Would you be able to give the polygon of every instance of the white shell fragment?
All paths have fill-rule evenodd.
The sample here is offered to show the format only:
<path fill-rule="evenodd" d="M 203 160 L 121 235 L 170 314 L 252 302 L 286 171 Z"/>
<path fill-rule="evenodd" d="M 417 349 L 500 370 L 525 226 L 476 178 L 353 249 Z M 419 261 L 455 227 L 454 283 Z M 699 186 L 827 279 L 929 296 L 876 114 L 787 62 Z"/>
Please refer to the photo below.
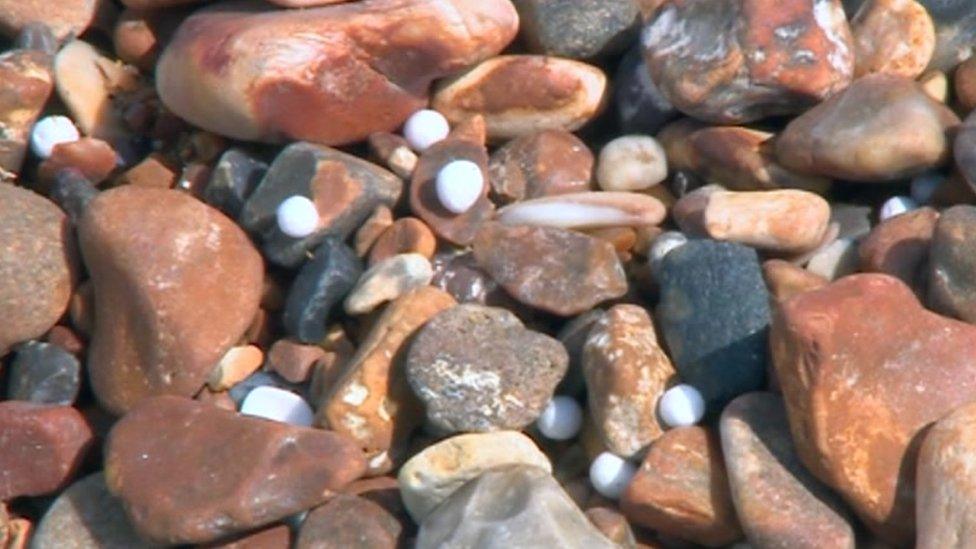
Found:
<path fill-rule="evenodd" d="M 638 193 L 616 192 L 583 192 L 551 196 L 522 201 L 500 209 L 497 214 L 497 220 L 503 224 L 514 225 L 530 225 L 569 229 L 591 229 L 609 227 L 639 226 L 658 225 L 664 220 L 666 213 L 665 206 L 654 197 Z"/>

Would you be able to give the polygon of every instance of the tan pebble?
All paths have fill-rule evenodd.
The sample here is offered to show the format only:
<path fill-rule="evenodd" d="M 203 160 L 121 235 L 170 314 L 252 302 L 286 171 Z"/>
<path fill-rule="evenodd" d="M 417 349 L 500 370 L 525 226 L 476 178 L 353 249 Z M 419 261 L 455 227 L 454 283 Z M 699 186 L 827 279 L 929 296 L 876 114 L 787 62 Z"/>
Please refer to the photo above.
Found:
<path fill-rule="evenodd" d="M 435 252 L 437 244 L 436 237 L 427 225 L 419 219 L 412 217 L 406 217 L 397 220 L 379 236 L 370 250 L 368 263 L 371 266 L 397 254 L 410 253 L 419 254 L 431 260 Z"/>
<path fill-rule="evenodd" d="M 101 184 L 118 166 L 118 155 L 111 145 L 99 139 L 85 137 L 77 141 L 59 144 L 55 146 L 50 157 L 44 160 L 40 165 L 38 171 L 38 178 L 43 182 L 52 183 L 59 171 L 66 169 L 76 169 L 90 182 L 95 185 Z"/>
<path fill-rule="evenodd" d="M 935 27 L 931 18 L 923 5 L 913 0 L 868 0 L 861 8 L 851 21 L 855 48 L 855 78 L 874 73 L 883 73 L 912 78 L 919 76 L 926 68 L 934 53 L 936 44 Z"/>
<path fill-rule="evenodd" d="M 933 99 L 941 103 L 946 103 L 948 99 L 949 87 L 948 78 L 944 72 L 937 70 L 931 70 L 919 77 L 918 82 L 926 93 Z"/>
<path fill-rule="evenodd" d="M 157 153 L 153 153 L 140 162 L 117 177 L 115 181 L 115 185 L 133 185 L 143 187 L 172 188 L 178 180 L 178 175 L 176 170 L 169 161 Z"/>
<path fill-rule="evenodd" d="M 820 275 L 802 268 L 787 261 L 778 259 L 767 260 L 762 265 L 763 275 L 772 296 L 778 300 L 785 300 L 797 294 L 822 287 L 828 284 L 829 280 Z"/>
<path fill-rule="evenodd" d="M 257 346 L 249 345 L 230 348 L 219 361 L 212 372 L 207 382 L 208 387 L 213 391 L 225 391 L 249 376 L 260 367 L 264 359 L 262 351 Z"/>

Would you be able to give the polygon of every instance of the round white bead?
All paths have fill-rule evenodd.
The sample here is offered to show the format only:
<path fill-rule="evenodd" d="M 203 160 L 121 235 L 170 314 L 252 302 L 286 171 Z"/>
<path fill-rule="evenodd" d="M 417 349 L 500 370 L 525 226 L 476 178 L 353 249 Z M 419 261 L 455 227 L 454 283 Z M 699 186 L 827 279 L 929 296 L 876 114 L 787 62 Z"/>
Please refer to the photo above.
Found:
<path fill-rule="evenodd" d="M 576 436 L 582 426 L 583 416 L 582 408 L 574 398 L 566 396 L 554 396 L 537 420 L 537 426 L 540 432 L 546 437 L 553 440 L 567 440 Z"/>
<path fill-rule="evenodd" d="M 668 389 L 659 400 L 659 414 L 662 421 L 670 427 L 684 427 L 694 425 L 701 420 L 705 413 L 706 408 L 704 398 L 696 388 L 687 384 L 681 384 Z"/>
<path fill-rule="evenodd" d="M 419 152 L 424 151 L 432 145 L 442 140 L 448 136 L 450 129 L 447 119 L 440 113 L 434 110 L 424 109 L 414 113 L 406 120 L 403 130 L 404 136 L 411 148 Z"/>
<path fill-rule="evenodd" d="M 30 139 L 31 148 L 36 156 L 45 159 L 51 156 L 56 145 L 78 141 L 80 137 L 78 130 L 70 119 L 64 116 L 48 116 L 41 119 L 33 126 Z"/>
<path fill-rule="evenodd" d="M 906 196 L 896 196 L 887 200 L 881 207 L 879 214 L 880 221 L 883 221 L 896 216 L 919 208 L 918 204 L 911 198 Z"/>
<path fill-rule="evenodd" d="M 603 452 L 592 462 L 589 471 L 590 481 L 596 491 L 605 497 L 615 500 L 621 496 L 631 481 L 636 472 L 636 467 L 628 461 L 610 452 Z"/>
<path fill-rule="evenodd" d="M 940 174 L 930 172 L 915 177 L 911 182 L 911 189 L 910 193 L 913 200 L 918 204 L 928 204 L 935 191 L 946 179 Z"/>
<path fill-rule="evenodd" d="M 295 195 L 283 201 L 279 206 L 276 212 L 277 223 L 281 231 L 288 236 L 296 238 L 303 238 L 313 233 L 317 228 L 319 221 L 319 215 L 315 204 L 307 197 Z"/>
<path fill-rule="evenodd" d="M 437 175 L 435 185 L 437 197 L 442 205 L 452 213 L 461 214 L 467 211 L 476 203 L 483 193 L 484 185 L 484 177 L 480 168 L 477 164 L 468 160 L 455 160 L 443 166 Z"/>
<path fill-rule="evenodd" d="M 289 391 L 269 386 L 262 386 L 254 389 L 248 393 L 241 405 L 240 413 L 245 415 L 254 416 L 300 426 L 311 426 L 314 419 L 314 413 L 310 406 L 298 395 Z"/>

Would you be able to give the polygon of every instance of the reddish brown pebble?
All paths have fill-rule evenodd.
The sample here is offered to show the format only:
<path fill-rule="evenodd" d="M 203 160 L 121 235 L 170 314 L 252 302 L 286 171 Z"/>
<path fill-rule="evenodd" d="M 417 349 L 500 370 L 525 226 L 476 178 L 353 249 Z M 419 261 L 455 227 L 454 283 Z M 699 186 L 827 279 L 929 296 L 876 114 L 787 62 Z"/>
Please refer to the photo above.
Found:
<path fill-rule="evenodd" d="M 361 549 L 396 549 L 399 545 L 403 526 L 397 519 L 381 506 L 367 499 L 355 495 L 343 494 L 310 512 L 303 522 L 296 543 L 296 549 L 345 549 L 354 547 Z"/>
<path fill-rule="evenodd" d="M 219 360 L 213 369 L 207 381 L 208 388 L 214 392 L 226 391 L 252 374 L 262 365 L 264 356 L 261 350 L 253 345 L 231 347 Z"/>
<path fill-rule="evenodd" d="M 78 357 L 82 357 L 86 349 L 86 344 L 84 340 L 81 336 L 66 326 L 57 325 L 53 327 L 48 333 L 45 338 L 46 342 L 51 343 Z"/>
<path fill-rule="evenodd" d="M 266 367 L 277 373 L 288 381 L 295 383 L 302 383 L 308 380 L 311 376 L 313 368 L 317 362 L 324 359 L 326 355 L 326 351 L 316 345 L 306 345 L 285 339 L 281 339 L 275 342 L 268 351 Z"/>
<path fill-rule="evenodd" d="M 898 278 L 910 286 L 914 286 L 918 281 L 918 277 L 925 274 L 922 270 L 926 264 L 933 235 L 939 215 L 936 210 L 926 207 L 887 219 L 874 228 L 871 232 L 859 245 L 859 256 L 862 271 L 888 274 Z"/>
<path fill-rule="evenodd" d="M 175 31 L 182 19 L 187 13 L 183 10 L 150 10 L 129 8 L 122 12 L 114 27 L 112 35 L 115 53 L 123 62 L 131 64 L 148 74 L 152 73 L 162 48 Z"/>
<path fill-rule="evenodd" d="M 58 490 L 69 482 L 79 467 L 93 441 L 93 431 L 84 418 L 76 409 L 69 406 L 50 406 L 18 401 L 0 402 L 0 463 L 0 501 L 7 501 L 15 497 L 44 495 Z"/>
<path fill-rule="evenodd" d="M 352 442 L 336 433 L 244 416 L 180 397 L 164 396 L 147 400 L 114 425 L 107 442 L 105 464 L 106 482 L 111 492 L 121 499 L 135 529 L 149 541 L 170 544 L 207 542 L 265 525 L 328 500 L 335 492 L 362 475 L 365 470 L 365 460 Z"/>
<path fill-rule="evenodd" d="M 408 253 L 421 255 L 429 259 L 433 257 L 436 250 L 437 241 L 435 236 L 427 225 L 417 218 L 407 217 L 399 219 L 384 231 L 376 241 L 370 251 L 368 262 L 370 266 L 395 255 Z"/>
<path fill-rule="evenodd" d="M 357 480 L 347 486 L 343 491 L 347 494 L 359 496 L 378 504 L 396 517 L 407 517 L 406 512 L 401 496 L 397 479 L 388 475 Z"/>
<path fill-rule="evenodd" d="M 291 529 L 286 525 L 282 524 L 232 538 L 232 539 L 215 543 L 201 545 L 197 549 L 290 549 L 292 545 L 292 538 Z"/>
<path fill-rule="evenodd" d="M 373 212 L 363 223 L 355 233 L 354 242 L 354 248 L 357 256 L 362 257 L 366 256 L 376 241 L 393 223 L 393 214 L 389 207 L 380 204 Z"/>
<path fill-rule="evenodd" d="M 492 154 L 489 164 L 489 177 L 492 189 L 492 197 L 500 204 L 558 194 L 590 191 L 594 162 L 593 154 L 583 141 L 571 133 L 563 130 L 545 130 L 526 135 L 510 141 Z"/>
<path fill-rule="evenodd" d="M 179 177 L 176 168 L 167 160 L 156 152 L 148 156 L 140 162 L 120 175 L 115 181 L 115 185 L 131 185 L 141 187 L 164 188 L 172 188 L 176 183 Z"/>
<path fill-rule="evenodd" d="M 72 169 L 76 170 L 94 185 L 99 185 L 119 166 L 119 158 L 114 149 L 107 142 L 94 138 L 84 137 L 74 142 L 58 144 L 54 147 L 51 156 L 40 164 L 38 175 L 40 180 L 48 183 L 53 182 L 60 171 L 67 169 Z"/>
<path fill-rule="evenodd" d="M 956 99 L 966 114 L 976 108 L 976 58 L 971 57 L 957 66 L 953 76 L 953 82 Z"/>
<path fill-rule="evenodd" d="M 0 517 L 0 547 L 7 549 L 26 549 L 31 541 L 32 537 L 32 525 L 29 520 L 22 518 L 12 518 L 8 520 L 7 517 Z"/>
<path fill-rule="evenodd" d="M 803 292 L 820 288 L 828 284 L 828 280 L 820 275 L 802 268 L 788 261 L 777 259 L 773 259 L 762 263 L 763 276 L 772 296 L 778 300 L 784 300 Z"/>
<path fill-rule="evenodd" d="M 8 182 L 17 178 L 26 155 L 29 137 L 32 127 L 43 110 L 54 87 L 52 71 L 50 67 L 52 60 L 49 55 L 38 51 L 14 50 L 0 56 L 0 132 L 0 181 Z M 0 0 L 0 5 L 23 2 L 23 0 L 14 0 L 6 2 Z"/>
<path fill-rule="evenodd" d="M 936 47 L 936 34 L 934 24 L 924 5 L 913 0 L 871 0 L 863 5 L 851 22 L 855 48 L 855 78 L 876 72 L 914 78 L 920 75 L 930 63 Z"/>

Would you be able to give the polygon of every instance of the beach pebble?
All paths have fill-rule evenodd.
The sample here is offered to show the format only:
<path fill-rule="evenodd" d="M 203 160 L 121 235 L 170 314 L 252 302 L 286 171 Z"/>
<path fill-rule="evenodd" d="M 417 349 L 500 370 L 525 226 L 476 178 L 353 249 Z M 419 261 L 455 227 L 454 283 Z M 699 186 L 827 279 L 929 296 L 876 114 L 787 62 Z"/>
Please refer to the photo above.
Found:
<path fill-rule="evenodd" d="M 446 138 L 451 130 L 446 118 L 436 110 L 422 109 L 412 114 L 406 121 L 403 128 L 403 134 L 411 148 L 418 152 L 423 152 L 432 145 Z"/>
<path fill-rule="evenodd" d="M 224 152 L 217 161 L 213 169 L 211 177 L 203 193 L 203 200 L 223 212 L 234 220 L 239 216 L 244 204 L 268 170 L 268 164 L 254 157 L 241 149 L 231 148 Z"/>
<path fill-rule="evenodd" d="M 35 155 L 43 159 L 50 158 L 56 145 L 64 143 L 70 143 L 80 139 L 80 133 L 72 121 L 68 117 L 57 115 L 41 118 L 34 125 L 31 131 L 30 143 L 31 149 Z"/>
<path fill-rule="evenodd" d="M 640 135 L 630 135 L 616 138 L 608 143 L 601 149 L 596 171 L 597 181 L 603 191 L 636 191 L 646 189 L 658 184 L 666 178 L 668 173 L 667 161 L 664 149 L 653 137 Z"/>
<path fill-rule="evenodd" d="M 574 438 L 580 431 L 583 421 L 583 412 L 582 408 L 576 399 L 569 396 L 559 395 L 552 398 L 536 421 L 536 426 L 545 437 L 554 440 L 568 440 Z"/>
<path fill-rule="evenodd" d="M 69 405 L 75 401 L 80 387 L 81 367 L 77 358 L 57 345 L 34 341 L 18 345 L 16 356 L 10 367 L 7 379 L 7 397 L 11 400 L 28 401 L 40 404 Z"/>
<path fill-rule="evenodd" d="M 687 243 L 689 238 L 679 231 L 665 231 L 656 237 L 652 242 L 647 253 L 648 263 L 653 273 L 657 273 L 665 257 L 672 251 Z"/>
<path fill-rule="evenodd" d="M 968 205 L 958 205 L 945 210 L 939 216 L 931 237 L 931 245 L 928 250 L 928 287 L 927 304 L 934 311 L 972 323 L 976 322 L 976 279 L 974 247 L 976 235 L 976 208 Z"/>
<path fill-rule="evenodd" d="M 781 259 L 769 259 L 762 264 L 763 275 L 772 297 L 778 300 L 784 300 L 806 291 L 819 288 L 828 284 L 829 280 L 798 265 Z"/>
<path fill-rule="evenodd" d="M 912 0 L 871 0 L 863 5 L 851 22 L 855 49 L 855 77 L 876 73 L 881 73 L 914 78 L 919 76 L 926 69 L 935 51 L 936 43 L 935 27 L 924 5 Z"/>
<path fill-rule="evenodd" d="M 410 253 L 394 255 L 377 263 L 363 273 L 344 301 L 345 311 L 352 315 L 368 314 L 384 303 L 393 300 L 415 288 L 428 285 L 434 275 L 430 261 L 420 254 Z"/>
<path fill-rule="evenodd" d="M 396 549 L 404 541 L 400 538 L 405 537 L 405 527 L 395 516 L 378 504 L 363 497 L 349 494 L 340 494 L 323 505 L 309 512 L 302 522 L 295 545 L 295 549 L 346 549 L 356 547 L 366 549 Z"/>
<path fill-rule="evenodd" d="M 242 381 L 261 367 L 264 357 L 263 352 L 257 347 L 253 345 L 231 347 L 218 362 L 214 368 L 207 382 L 208 387 L 213 391 L 217 392 L 226 390 Z"/>
<path fill-rule="evenodd" d="M 886 273 L 898 278 L 910 286 L 915 286 L 927 276 L 924 267 L 927 265 L 934 233 L 939 215 L 937 211 L 931 208 L 925 207 L 883 221 L 872 230 L 859 244 L 860 267 L 862 271 Z"/>
<path fill-rule="evenodd" d="M 326 360 L 327 352 L 319 346 L 302 344 L 286 339 L 279 339 L 273 343 L 267 353 L 266 367 L 291 383 L 301 383 L 309 380 L 316 365 L 319 361 Z"/>
<path fill-rule="evenodd" d="M 314 413 L 310 406 L 298 395 L 289 391 L 269 386 L 262 386 L 250 391 L 240 407 L 240 413 L 244 415 L 259 417 L 298 426 L 308 427 L 313 424 Z"/>
<path fill-rule="evenodd" d="M 943 547 L 960 547 L 976 541 L 976 528 L 967 520 L 976 512 L 973 508 L 976 491 L 976 477 L 969 465 L 970 458 L 976 450 L 976 407 L 972 403 L 960 407 L 928 429 L 924 437 L 918 459 L 916 516 L 918 523 L 917 547 L 921 549 L 935 549 Z"/>
<path fill-rule="evenodd" d="M 381 164 L 406 181 L 410 179 L 419 159 L 417 153 L 413 151 L 405 138 L 398 134 L 386 132 L 375 132 L 368 137 L 368 145 L 372 156 L 381 162 Z"/>
<path fill-rule="evenodd" d="M 911 197 L 905 196 L 894 196 L 883 203 L 879 211 L 879 220 L 883 221 L 916 209 L 920 206 Z"/>
<path fill-rule="evenodd" d="M 48 53 L 26 50 L 12 50 L 0 55 L 0 128 L 4 132 L 0 136 L 0 180 L 8 181 L 20 174 L 32 137 L 32 129 L 37 119 L 42 113 L 54 88 L 53 76 L 50 66 L 52 57 Z"/>
<path fill-rule="evenodd" d="M 304 343 L 316 343 L 325 336 L 327 324 L 336 308 L 355 286 L 362 273 L 362 264 L 352 249 L 336 238 L 328 238 L 318 246 L 313 255 L 300 270 L 289 290 L 285 303 L 283 318 L 284 327 L 291 336 Z"/>
<path fill-rule="evenodd" d="M 62 0 L 58 2 L 25 2 L 21 0 L 1 0 L 0 5 L 0 31 L 6 36 L 12 38 L 30 25 L 40 23 L 48 26 L 59 42 L 72 35 L 76 36 L 81 34 L 94 22 L 100 4 L 99 0 Z"/>
<path fill-rule="evenodd" d="M 640 21 L 638 8 L 632 0 L 579 0 L 569 3 L 556 0 L 514 0 L 520 18 L 520 35 L 533 53 L 541 53 L 552 56 L 576 59 L 588 59 L 611 56 L 620 53 L 636 36 Z"/>
<path fill-rule="evenodd" d="M 666 216 L 666 207 L 657 199 L 644 193 L 622 192 L 608 192 L 597 192 L 568 193 L 520 201 L 501 208 L 496 215 L 496 220 L 505 225 L 520 226 L 524 225 L 582 230 L 591 229 L 652 226 L 660 224 Z"/>
<path fill-rule="evenodd" d="M 295 238 L 304 238 L 316 231 L 319 221 L 319 215 L 315 204 L 306 197 L 297 195 L 288 198 L 281 203 L 276 211 L 276 218 L 279 229 L 288 236 Z"/>
<path fill-rule="evenodd" d="M 495 151 L 491 156 L 488 168 L 493 200 L 500 205 L 532 198 L 590 190 L 594 161 L 593 154 L 584 142 L 573 134 L 563 130 L 543 130 L 513 139 Z"/>
<path fill-rule="evenodd" d="M 485 182 L 481 168 L 473 162 L 466 160 L 457 160 L 448 163 L 441 168 L 436 178 L 436 191 L 438 199 L 444 208 L 455 214 L 463 214 L 473 206 L 483 194 Z"/>
<path fill-rule="evenodd" d="M 636 473 L 636 467 L 627 460 L 609 452 L 603 452 L 594 459 L 589 468 L 589 479 L 594 489 L 603 496 L 610 499 L 618 499 L 623 493 Z"/>
<path fill-rule="evenodd" d="M 378 236 L 370 248 L 368 262 L 370 267 L 398 254 L 417 254 L 429 259 L 433 259 L 437 246 L 436 237 L 428 226 L 420 219 L 413 217 L 401 217 L 384 229 Z"/>
<path fill-rule="evenodd" d="M 692 386 L 687 384 L 680 384 L 666 390 L 659 400 L 658 413 L 664 423 L 670 427 L 687 427 L 697 424 L 703 417 L 705 413 L 705 401 L 700 392 Z"/>

